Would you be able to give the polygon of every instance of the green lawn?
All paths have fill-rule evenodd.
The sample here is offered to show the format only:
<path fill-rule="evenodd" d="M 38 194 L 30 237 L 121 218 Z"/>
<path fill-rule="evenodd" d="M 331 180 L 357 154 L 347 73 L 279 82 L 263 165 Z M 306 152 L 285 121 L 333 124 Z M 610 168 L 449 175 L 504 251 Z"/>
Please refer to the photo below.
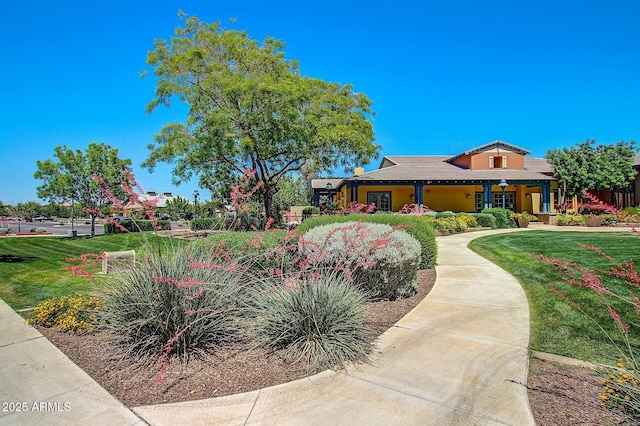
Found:
<path fill-rule="evenodd" d="M 84 253 L 99 253 L 105 251 L 113 251 L 134 249 L 139 250 L 145 241 L 140 233 L 132 233 L 72 239 L 57 237 L 46 237 L 28 238 L 6 237 L 0 239 L 0 297 L 14 309 L 33 307 L 45 299 L 90 289 L 92 282 L 85 277 L 73 277 L 71 272 L 63 269 L 61 265 L 72 265 L 64 259 L 77 257 Z"/>
<path fill-rule="evenodd" d="M 594 292 L 565 283 L 560 272 L 545 264 L 539 264 L 530 255 L 535 252 L 551 257 L 566 259 L 594 268 L 608 269 L 609 261 L 577 245 L 583 243 L 600 248 L 617 260 L 640 259 L 640 239 L 626 233 L 596 233 L 531 231 L 482 237 L 471 242 L 470 248 L 505 269 L 519 280 L 528 297 L 531 313 L 531 349 L 592 361 L 610 363 L 619 355 L 615 347 L 604 335 L 597 325 L 549 290 L 551 284 L 561 290 L 577 303 L 615 338 L 618 344 L 624 344 L 605 306 Z M 636 348 L 640 347 L 640 338 L 637 327 L 638 315 L 626 305 L 618 303 L 613 305 L 625 322 L 631 324 L 631 339 Z M 628 288 L 624 287 L 621 281 L 605 277 L 603 281 L 624 294 L 628 294 Z"/>
<path fill-rule="evenodd" d="M 155 250 L 159 247 L 163 252 L 167 247 L 197 243 L 181 239 L 160 238 L 158 246 L 155 236 L 151 233 L 125 233 L 85 238 L 81 237 L 73 239 L 58 237 L 21 238 L 13 237 L 0 238 L 0 297 L 15 310 L 32 307 L 49 298 L 70 294 L 79 291 L 89 291 L 95 285 L 99 285 L 99 280 L 91 280 L 86 277 L 74 277 L 70 271 L 63 269 L 63 265 L 75 265 L 79 262 L 68 262 L 67 258 L 76 258 L 85 253 L 96 253 L 134 249 L 137 256 L 149 249 Z M 263 233 L 257 232 L 227 232 L 214 235 L 208 239 L 215 242 L 225 240 L 229 248 L 238 248 L 249 240 L 255 240 Z M 267 235 L 263 244 L 274 244 L 286 233 L 278 231 Z M 239 254 L 246 252 L 246 249 L 238 250 Z"/>

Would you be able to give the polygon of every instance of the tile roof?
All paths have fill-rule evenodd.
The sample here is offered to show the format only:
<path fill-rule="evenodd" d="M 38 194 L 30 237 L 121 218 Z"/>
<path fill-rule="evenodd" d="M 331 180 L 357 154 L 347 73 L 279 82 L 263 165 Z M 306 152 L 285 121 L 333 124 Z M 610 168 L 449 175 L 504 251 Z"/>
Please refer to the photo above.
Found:
<path fill-rule="evenodd" d="M 556 179 L 549 175 L 551 168 L 545 159 L 525 158 L 525 168 L 520 170 L 506 169 L 476 170 L 465 169 L 447 162 L 452 156 L 385 156 L 378 170 L 373 171 L 345 179 L 347 181 L 360 182 L 377 181 L 485 181 L 506 179 L 507 181 L 551 181 Z"/>
<path fill-rule="evenodd" d="M 312 189 L 326 189 L 326 185 L 330 182 L 334 189 L 339 187 L 343 183 L 344 179 L 338 178 L 340 179 L 333 179 L 329 178 L 331 179 L 312 179 L 311 183 L 312 187 Z"/>

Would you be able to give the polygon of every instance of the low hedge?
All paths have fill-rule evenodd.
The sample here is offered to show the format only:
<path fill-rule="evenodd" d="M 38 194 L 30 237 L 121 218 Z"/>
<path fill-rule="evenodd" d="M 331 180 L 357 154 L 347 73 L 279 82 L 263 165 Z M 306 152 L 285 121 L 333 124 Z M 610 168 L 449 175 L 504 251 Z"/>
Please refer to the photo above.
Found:
<path fill-rule="evenodd" d="M 583 216 L 579 214 L 564 214 L 556 216 L 556 225 L 561 226 L 585 226 L 585 221 Z"/>
<path fill-rule="evenodd" d="M 222 230 L 226 229 L 226 218 L 197 218 L 197 230 L 211 230 L 213 229 L 218 230 Z M 192 230 L 196 229 L 194 226 L 194 221 L 191 219 L 190 226 Z"/>
<path fill-rule="evenodd" d="M 450 218 L 455 216 L 455 214 L 451 211 L 440 211 L 435 214 L 435 218 L 437 219 L 442 218 Z"/>
<path fill-rule="evenodd" d="M 104 234 L 115 234 L 125 232 L 139 232 L 159 230 L 171 230 L 171 220 L 159 220 L 155 222 L 160 229 L 154 229 L 152 220 L 124 220 L 119 222 L 119 226 L 113 223 L 106 223 L 104 226 Z"/>
<path fill-rule="evenodd" d="M 494 216 L 496 220 L 496 228 L 508 228 L 515 227 L 515 223 L 510 217 L 512 211 L 508 209 L 500 208 L 486 208 L 481 211 L 481 213 L 490 214 Z"/>
<path fill-rule="evenodd" d="M 479 226 L 484 227 L 489 227 L 493 229 L 497 228 L 497 224 L 496 219 L 492 214 L 482 213 L 478 213 L 474 216 Z"/>
<path fill-rule="evenodd" d="M 435 232 L 433 226 L 420 216 L 412 215 L 390 214 L 350 214 L 348 215 L 330 215 L 314 216 L 303 221 L 298 227 L 298 231 L 303 233 L 315 227 L 333 223 L 342 223 L 351 221 L 355 221 L 386 224 L 392 226 L 403 225 L 403 229 L 412 236 L 418 240 L 421 245 L 421 256 L 420 269 L 431 269 L 436 266 L 437 256 L 437 245 Z"/>

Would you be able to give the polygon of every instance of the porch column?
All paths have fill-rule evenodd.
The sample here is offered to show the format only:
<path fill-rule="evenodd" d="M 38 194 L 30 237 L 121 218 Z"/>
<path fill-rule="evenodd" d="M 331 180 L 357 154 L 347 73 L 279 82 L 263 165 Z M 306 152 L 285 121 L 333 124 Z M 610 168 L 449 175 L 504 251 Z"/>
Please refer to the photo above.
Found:
<path fill-rule="evenodd" d="M 550 196 L 551 192 L 551 188 L 550 183 L 547 182 L 542 184 L 542 213 L 549 213 L 550 211 L 551 203 Z"/>
<path fill-rule="evenodd" d="M 492 201 L 493 203 L 492 190 L 492 184 L 485 184 L 484 183 L 483 188 L 484 208 L 492 208 L 493 206 Z"/>
<path fill-rule="evenodd" d="M 423 189 L 424 185 L 423 183 L 419 183 L 414 185 L 414 201 L 416 205 L 421 206 L 424 204 L 423 201 Z"/>
<path fill-rule="evenodd" d="M 352 183 L 350 184 L 351 194 L 351 202 L 359 203 L 358 196 L 358 186 L 360 186 L 356 183 Z"/>

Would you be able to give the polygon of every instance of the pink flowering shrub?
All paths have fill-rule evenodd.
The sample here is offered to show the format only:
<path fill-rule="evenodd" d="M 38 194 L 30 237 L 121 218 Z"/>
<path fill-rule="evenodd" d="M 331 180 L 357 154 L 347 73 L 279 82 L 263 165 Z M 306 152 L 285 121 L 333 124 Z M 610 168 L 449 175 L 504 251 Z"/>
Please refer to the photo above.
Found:
<path fill-rule="evenodd" d="M 417 240 L 400 228 L 378 223 L 347 222 L 330 224 L 313 228 L 300 237 L 299 248 L 305 263 L 317 270 L 343 271 L 351 282 L 375 299 L 386 299 L 393 300 L 412 296 L 417 290 L 417 274 L 421 257 L 421 245 Z"/>

